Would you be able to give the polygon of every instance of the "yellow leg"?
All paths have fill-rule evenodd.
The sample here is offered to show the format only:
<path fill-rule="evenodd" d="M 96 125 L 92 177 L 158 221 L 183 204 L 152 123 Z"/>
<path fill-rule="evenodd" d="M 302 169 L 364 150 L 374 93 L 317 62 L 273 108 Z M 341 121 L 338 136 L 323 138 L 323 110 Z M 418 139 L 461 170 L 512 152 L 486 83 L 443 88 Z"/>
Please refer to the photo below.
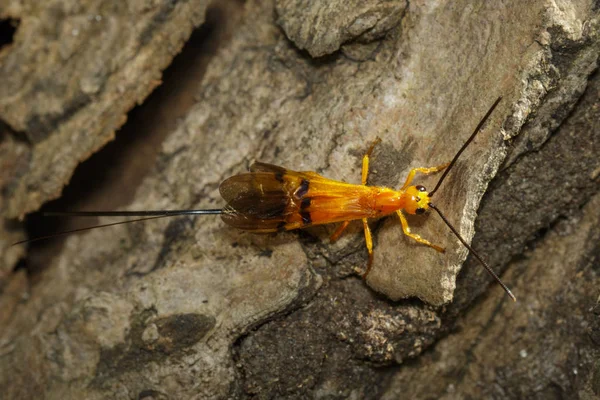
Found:
<path fill-rule="evenodd" d="M 371 232 L 366 218 L 361 219 L 363 222 L 365 238 L 367 248 L 369 255 L 369 259 L 366 271 L 363 275 L 363 279 L 366 279 L 371 269 L 373 261 L 373 246 Z"/>
<path fill-rule="evenodd" d="M 367 183 L 368 174 L 369 168 L 369 158 L 374 148 L 377 144 L 381 142 L 381 138 L 376 138 L 375 140 L 367 151 L 363 157 L 362 164 L 362 185 L 366 185 Z"/>
<path fill-rule="evenodd" d="M 401 189 L 401 190 L 405 190 L 411 183 L 414 178 L 415 174 L 418 172 L 420 172 L 427 175 L 430 174 L 440 171 L 446 168 L 450 163 L 447 163 L 440 166 L 428 168 L 415 168 L 410 171 L 404 184 Z"/>
<path fill-rule="evenodd" d="M 366 244 L 369 255 L 369 258 L 367 268 L 363 275 L 363 279 L 366 279 L 372 267 L 373 261 L 373 245 L 371 232 L 366 218 L 362 219 L 364 229 L 365 239 Z M 362 177 L 361 181 L 362 185 L 366 185 L 367 183 L 369 168 L 369 159 L 375 146 L 382 141 L 380 138 L 376 138 L 363 157 L 362 164 Z"/>
<path fill-rule="evenodd" d="M 403 231 L 405 235 L 413 239 L 419 243 L 426 245 L 433 248 L 439 252 L 445 252 L 445 249 L 439 246 L 433 244 L 425 239 L 423 239 L 420 235 L 411 233 L 410 228 L 406 219 L 402 212 L 399 210 L 397 213 L 400 219 Z"/>
<path fill-rule="evenodd" d="M 335 242 L 341 235 L 348 226 L 349 225 L 351 221 L 346 221 L 341 224 L 330 237 L 330 241 L 333 242 Z"/>

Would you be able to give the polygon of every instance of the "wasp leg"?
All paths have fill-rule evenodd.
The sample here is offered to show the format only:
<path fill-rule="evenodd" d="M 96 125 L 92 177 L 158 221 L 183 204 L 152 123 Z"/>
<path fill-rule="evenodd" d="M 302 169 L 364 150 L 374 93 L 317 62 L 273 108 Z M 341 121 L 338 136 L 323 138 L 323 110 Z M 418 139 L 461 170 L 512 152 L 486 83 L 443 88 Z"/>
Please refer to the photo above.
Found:
<path fill-rule="evenodd" d="M 422 173 L 426 175 L 434 173 L 442 170 L 446 168 L 451 163 L 447 163 L 436 167 L 426 168 L 415 168 L 410 171 L 404 184 L 401 189 L 401 190 L 405 190 L 411 183 L 414 178 L 415 174 L 418 172 Z"/>
<path fill-rule="evenodd" d="M 363 224 L 366 244 L 369 255 L 369 258 L 367 268 L 363 275 L 363 279 L 366 279 L 372 267 L 373 261 L 373 245 L 371 232 L 366 218 L 362 218 Z M 367 184 L 369 168 L 369 159 L 372 153 L 375 146 L 381 142 L 381 140 L 378 136 L 371 145 L 363 157 L 362 162 L 362 170 L 361 185 L 366 185 Z"/>
<path fill-rule="evenodd" d="M 344 221 L 335 231 L 330 237 L 330 241 L 333 242 L 334 242 L 338 239 L 348 226 L 349 225 L 351 221 Z"/>
<path fill-rule="evenodd" d="M 364 230 L 366 246 L 369 254 L 369 259 L 366 271 L 363 275 L 363 279 L 366 279 L 372 267 L 373 261 L 373 245 L 371 233 L 368 223 L 367 218 L 362 218 Z"/>
<path fill-rule="evenodd" d="M 420 235 L 411 233 L 410 228 L 406 219 L 404 215 L 401 211 L 397 211 L 398 216 L 399 216 L 404 234 L 409 237 L 413 239 L 419 243 L 426 245 L 442 253 L 446 251 L 444 248 L 433 244 L 427 240 L 422 238 Z"/>
<path fill-rule="evenodd" d="M 366 185 L 367 183 L 368 174 L 369 170 L 369 159 L 372 152 L 374 148 L 377 144 L 381 142 L 381 138 L 376 138 L 375 140 L 367 151 L 363 157 L 362 162 L 362 185 Z"/>

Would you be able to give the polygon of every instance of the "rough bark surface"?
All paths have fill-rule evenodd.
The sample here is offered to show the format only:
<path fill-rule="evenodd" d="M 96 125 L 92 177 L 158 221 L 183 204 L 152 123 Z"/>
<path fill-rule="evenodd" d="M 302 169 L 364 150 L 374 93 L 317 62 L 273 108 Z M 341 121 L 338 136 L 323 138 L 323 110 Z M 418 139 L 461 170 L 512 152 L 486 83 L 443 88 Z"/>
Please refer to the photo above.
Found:
<path fill-rule="evenodd" d="M 26 213 L 37 210 L 43 203 L 58 197 L 77 165 L 114 138 L 115 131 L 126 121 L 127 112 L 143 101 L 154 88 L 161 83 L 161 72 L 181 49 L 194 27 L 202 23 L 207 1 L 197 0 L 174 2 L 169 0 L 99 1 L 22 1 L 0 0 L 0 18 L 19 22 L 13 43 L 0 49 L 0 120 L 10 128 L 0 150 L 8 155 L 3 166 L 2 217 L 7 218 L 23 217 Z M 6 225 L 3 230 L 3 252 L 15 253 L 7 246 L 20 237 L 20 233 L 8 230 Z M 14 264 L 12 257 L 3 257 L 0 279 Z"/>
<path fill-rule="evenodd" d="M 362 45 L 356 47 L 370 47 L 363 45 L 381 38 L 391 29 L 399 25 L 407 5 L 407 1 L 396 1 L 382 0 L 334 2 L 321 1 L 308 4 L 300 0 L 280 0 L 275 3 L 278 16 L 277 21 L 288 37 L 300 49 L 306 49 L 312 57 L 318 57 L 333 53 L 338 50 L 342 44 L 355 42 Z"/>
<path fill-rule="evenodd" d="M 228 35 L 204 31 L 219 52 L 206 51 L 211 63 L 187 88 L 196 98 L 162 145 L 157 157 L 142 157 L 152 169 L 137 187 L 130 209 L 213 208 L 224 205 L 217 191 L 222 179 L 244 170 L 255 159 L 355 183 L 360 181 L 360 157 L 376 136 L 383 138 L 372 157 L 370 184 L 399 187 L 411 167 L 440 165 L 451 158 L 499 94 L 505 98 L 435 197 L 437 205 L 502 276 L 520 299 L 515 306 L 490 280 L 436 216 L 408 219 L 414 231 L 448 249 L 443 256 L 406 238 L 394 217 L 372 223 L 375 239 L 375 267 L 366 282 L 358 277 L 368 260 L 359 223 L 333 245 L 326 240 L 335 227 L 326 226 L 275 235 L 255 235 L 230 229 L 217 218 L 157 220 L 70 236 L 59 245 L 53 258 L 38 248 L 7 247 L 22 234 L 17 218 L 58 195 L 78 163 L 107 142 L 135 101 L 141 102 L 204 14 L 204 2 L 97 2 L 24 7 L 23 3 L 3 0 L 0 17 L 21 20 L 11 45 L 0 48 L 0 70 L 15 79 L 0 82 L 0 119 L 6 123 L 0 146 L 3 214 L 2 258 L 5 273 L 0 300 L 0 391 L 9 398 L 146 398 L 501 398 L 596 397 L 600 395 L 598 295 L 600 151 L 600 78 L 596 71 L 600 49 L 600 11 L 594 2 L 467 2 L 361 2 L 363 9 L 330 2 L 266 1 L 228 2 L 217 18 Z M 75 28 L 86 40 L 72 42 L 67 58 L 60 51 Z M 76 26 L 70 15 L 101 16 Z M 29 51 L 56 47 L 54 57 L 48 50 L 35 60 Z M 66 63 L 70 69 L 63 82 L 55 70 Z M 97 88 L 77 103 L 77 94 L 92 86 Z M 90 64 L 105 72 L 98 84 Z M 155 30 L 144 43 L 139 29 Z M 418 177 L 429 188 L 437 177 Z M 166 115 L 181 115 L 165 102 Z M 60 171 L 49 167 L 64 158 Z M 139 127 L 126 125 L 119 135 Z M 189 79 L 184 73 L 172 81 Z M 89 28 L 103 22 L 111 26 Z"/>

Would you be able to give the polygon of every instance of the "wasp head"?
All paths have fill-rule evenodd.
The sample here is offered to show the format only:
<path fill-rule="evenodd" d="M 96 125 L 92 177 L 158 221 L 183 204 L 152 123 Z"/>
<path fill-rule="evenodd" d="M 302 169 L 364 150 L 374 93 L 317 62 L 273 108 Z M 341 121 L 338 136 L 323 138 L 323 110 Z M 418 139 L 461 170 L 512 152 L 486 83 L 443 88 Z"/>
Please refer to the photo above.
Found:
<path fill-rule="evenodd" d="M 430 198 L 428 193 L 425 187 L 420 185 L 408 187 L 405 192 L 406 199 L 405 204 L 405 211 L 410 214 L 422 214 L 426 212 L 429 208 Z"/>

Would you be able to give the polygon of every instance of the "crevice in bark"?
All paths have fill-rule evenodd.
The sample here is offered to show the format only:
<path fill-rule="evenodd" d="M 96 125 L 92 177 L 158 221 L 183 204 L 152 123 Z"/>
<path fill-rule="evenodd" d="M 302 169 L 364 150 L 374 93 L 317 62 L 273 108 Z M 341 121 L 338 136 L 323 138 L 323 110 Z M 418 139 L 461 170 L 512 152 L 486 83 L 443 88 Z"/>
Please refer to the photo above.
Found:
<path fill-rule="evenodd" d="M 31 238 L 94 225 L 98 223 L 98 218 L 69 219 L 42 217 L 43 212 L 53 210 L 101 210 L 120 209 L 131 202 L 139 185 L 154 166 L 163 142 L 176 126 L 177 120 L 186 114 L 196 101 L 194 97 L 207 66 L 218 50 L 229 37 L 230 25 L 224 7 L 215 6 L 208 9 L 205 23 L 193 32 L 183 49 L 173 60 L 172 64 L 163 72 L 162 83 L 142 104 L 129 111 L 127 123 L 115 134 L 115 139 L 79 165 L 59 198 L 47 203 L 37 212 L 28 215 L 25 220 L 27 236 Z M 26 264 L 29 273 L 34 275 L 44 266 L 50 265 L 47 260 L 60 252 L 66 236 L 30 243 Z"/>
<path fill-rule="evenodd" d="M 20 19 L 10 18 L 0 19 L 0 50 L 6 46 L 8 46 L 13 43 L 14 37 L 18 28 L 20 23 Z"/>
<path fill-rule="evenodd" d="M 594 109 L 600 76 L 596 70 L 589 78 L 588 86 L 563 122 L 538 149 L 527 152 L 508 168 L 500 172 L 490 183 L 488 191 L 482 200 L 476 226 L 476 235 L 473 240 L 473 248 L 481 250 L 496 271 L 502 273 L 500 266 L 505 267 L 526 249 L 532 249 L 548 235 L 561 220 L 567 219 L 584 206 L 600 188 L 598 179 L 588 179 L 596 159 L 594 151 L 596 131 L 591 114 Z M 454 315 L 469 301 L 483 292 L 491 281 L 481 278 L 484 274 L 479 271 L 473 257 L 469 256 L 457 279 L 457 301 L 450 307 L 448 315 Z M 500 243 L 501 251 L 487 243 Z M 506 243 L 518 237 L 523 238 L 517 243 Z M 503 215 L 499 219 L 492 215 Z"/>

